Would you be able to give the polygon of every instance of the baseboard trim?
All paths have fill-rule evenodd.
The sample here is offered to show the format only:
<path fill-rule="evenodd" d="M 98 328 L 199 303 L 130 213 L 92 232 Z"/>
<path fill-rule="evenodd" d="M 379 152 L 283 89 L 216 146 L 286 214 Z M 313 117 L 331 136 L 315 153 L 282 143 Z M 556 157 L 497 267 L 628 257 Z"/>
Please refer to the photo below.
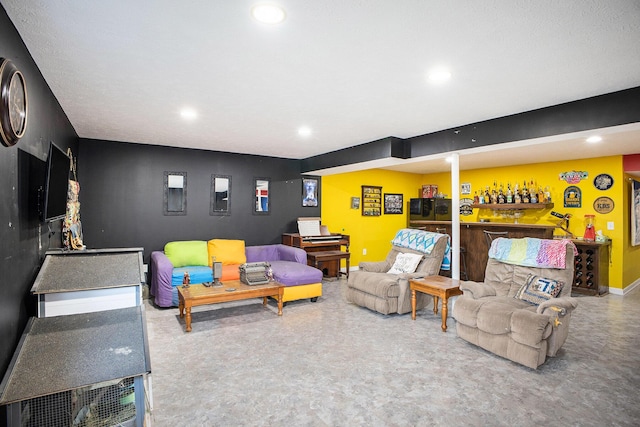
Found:
<path fill-rule="evenodd" d="M 615 288 L 609 288 L 609 293 L 616 295 L 623 296 L 625 296 L 634 291 L 635 289 L 640 287 L 640 278 L 639 278 L 623 289 Z"/>

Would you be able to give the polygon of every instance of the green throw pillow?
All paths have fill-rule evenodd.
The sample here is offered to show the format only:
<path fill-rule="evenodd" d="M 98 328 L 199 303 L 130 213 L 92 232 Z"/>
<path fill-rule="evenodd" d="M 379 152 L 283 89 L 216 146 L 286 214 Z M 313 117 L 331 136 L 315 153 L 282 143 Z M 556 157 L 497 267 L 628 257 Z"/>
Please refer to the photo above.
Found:
<path fill-rule="evenodd" d="M 164 253 L 172 263 L 174 268 L 188 266 L 208 266 L 208 258 L 207 241 L 174 241 L 166 244 L 164 248 Z"/>

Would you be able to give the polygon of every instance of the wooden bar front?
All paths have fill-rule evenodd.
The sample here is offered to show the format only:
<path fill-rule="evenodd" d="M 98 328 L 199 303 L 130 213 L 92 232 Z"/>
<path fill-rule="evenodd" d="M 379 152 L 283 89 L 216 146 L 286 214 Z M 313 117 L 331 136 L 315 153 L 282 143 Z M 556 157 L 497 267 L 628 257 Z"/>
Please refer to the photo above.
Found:
<path fill-rule="evenodd" d="M 488 247 L 483 230 L 498 232 L 508 231 L 510 238 L 516 238 L 531 237 L 545 239 L 549 239 L 553 238 L 554 225 L 525 224 L 502 223 L 492 222 L 460 222 L 460 247 L 464 247 L 467 250 L 465 255 L 467 268 L 468 280 L 482 282 L 484 279 L 485 270 L 488 259 Z M 429 231 L 436 232 L 436 229 L 446 229 L 446 233 L 451 235 L 451 221 L 438 221 L 412 220 L 409 224 L 410 227 L 423 229 Z"/>

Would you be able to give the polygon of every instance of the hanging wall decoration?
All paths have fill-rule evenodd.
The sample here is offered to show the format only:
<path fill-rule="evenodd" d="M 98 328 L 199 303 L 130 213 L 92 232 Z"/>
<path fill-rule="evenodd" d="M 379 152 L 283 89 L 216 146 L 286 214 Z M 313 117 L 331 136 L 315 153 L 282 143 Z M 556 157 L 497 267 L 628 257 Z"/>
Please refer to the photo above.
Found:
<path fill-rule="evenodd" d="M 403 214 L 403 194 L 399 194 L 385 193 L 384 196 L 384 214 Z"/>
<path fill-rule="evenodd" d="M 593 207 L 596 212 L 600 214 L 606 214 L 612 212 L 614 208 L 614 201 L 609 197 L 599 197 L 593 202 Z"/>
<path fill-rule="evenodd" d="M 588 172 L 584 171 L 570 171 L 564 172 L 559 174 L 559 179 L 565 181 L 569 184 L 576 184 L 585 179 L 588 178 Z"/>
<path fill-rule="evenodd" d="M 580 188 L 576 186 L 568 186 L 564 191 L 564 208 L 580 208 L 582 204 L 582 196 Z"/>
<path fill-rule="evenodd" d="M 302 195 L 302 207 L 318 207 L 318 179 L 312 178 L 305 178 L 301 180 L 303 184 Z"/>
<path fill-rule="evenodd" d="M 593 183 L 595 188 L 599 190 L 606 190 L 610 189 L 613 185 L 614 181 L 612 176 L 608 174 L 598 174 L 594 179 Z"/>
<path fill-rule="evenodd" d="M 382 211 L 382 187 L 378 186 L 372 186 L 362 185 L 362 216 L 380 216 Z"/>
<path fill-rule="evenodd" d="M 631 210 L 630 215 L 631 244 L 634 246 L 640 245 L 640 181 L 630 179 L 631 201 L 630 206 Z"/>

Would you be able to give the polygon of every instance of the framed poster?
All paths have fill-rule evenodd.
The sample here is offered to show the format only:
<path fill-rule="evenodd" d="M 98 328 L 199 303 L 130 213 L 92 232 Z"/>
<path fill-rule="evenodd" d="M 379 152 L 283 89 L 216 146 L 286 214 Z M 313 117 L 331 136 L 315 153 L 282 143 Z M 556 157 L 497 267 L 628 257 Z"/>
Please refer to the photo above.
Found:
<path fill-rule="evenodd" d="M 361 207 L 363 216 L 380 216 L 382 211 L 382 187 L 378 186 L 372 186 L 362 185 L 362 200 Z"/>
<path fill-rule="evenodd" d="M 631 227 L 631 243 L 634 247 L 640 245 L 640 182 L 633 179 L 631 181 L 631 201 L 630 205 L 631 209 L 630 217 Z"/>
<path fill-rule="evenodd" d="M 360 197 L 351 197 L 351 209 L 359 209 L 360 207 Z"/>
<path fill-rule="evenodd" d="M 303 178 L 302 183 L 302 207 L 318 207 L 318 179 L 312 178 Z"/>
<path fill-rule="evenodd" d="M 385 193 L 384 196 L 384 214 L 403 214 L 403 194 Z"/>

